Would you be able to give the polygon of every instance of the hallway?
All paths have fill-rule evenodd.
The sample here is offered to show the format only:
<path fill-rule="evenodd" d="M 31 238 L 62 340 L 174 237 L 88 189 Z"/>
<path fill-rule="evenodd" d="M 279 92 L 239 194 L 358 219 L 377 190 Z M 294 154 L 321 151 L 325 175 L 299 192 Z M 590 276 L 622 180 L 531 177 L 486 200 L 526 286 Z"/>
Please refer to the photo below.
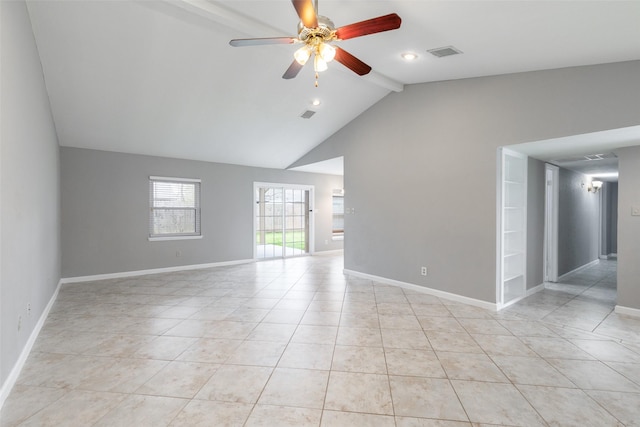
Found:
<path fill-rule="evenodd" d="M 617 260 L 600 260 L 597 264 L 570 275 L 557 283 L 547 283 L 544 290 L 533 295 L 502 311 L 502 312 L 565 327 L 569 329 L 592 332 L 612 339 L 636 342 L 640 342 L 640 319 L 636 319 L 626 316 L 620 316 L 614 312 L 616 301 L 616 276 Z"/>

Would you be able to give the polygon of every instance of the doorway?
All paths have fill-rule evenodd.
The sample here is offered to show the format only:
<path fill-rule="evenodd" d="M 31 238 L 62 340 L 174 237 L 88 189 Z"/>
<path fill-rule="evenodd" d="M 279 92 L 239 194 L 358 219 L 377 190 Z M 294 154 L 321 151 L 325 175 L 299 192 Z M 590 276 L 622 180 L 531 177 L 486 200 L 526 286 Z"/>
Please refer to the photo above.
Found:
<path fill-rule="evenodd" d="M 313 186 L 307 186 L 283 184 L 254 183 L 254 258 L 259 259 L 282 258 L 306 255 L 310 254 L 313 246 L 313 227 L 312 214 Z"/>

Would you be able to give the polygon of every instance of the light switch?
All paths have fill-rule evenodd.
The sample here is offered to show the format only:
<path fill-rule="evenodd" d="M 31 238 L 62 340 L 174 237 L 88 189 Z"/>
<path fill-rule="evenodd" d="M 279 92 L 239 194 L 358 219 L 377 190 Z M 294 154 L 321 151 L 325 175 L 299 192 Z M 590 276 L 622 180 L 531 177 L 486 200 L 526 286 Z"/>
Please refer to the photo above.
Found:
<path fill-rule="evenodd" d="M 640 216 L 640 206 L 636 205 L 632 206 L 632 216 Z"/>

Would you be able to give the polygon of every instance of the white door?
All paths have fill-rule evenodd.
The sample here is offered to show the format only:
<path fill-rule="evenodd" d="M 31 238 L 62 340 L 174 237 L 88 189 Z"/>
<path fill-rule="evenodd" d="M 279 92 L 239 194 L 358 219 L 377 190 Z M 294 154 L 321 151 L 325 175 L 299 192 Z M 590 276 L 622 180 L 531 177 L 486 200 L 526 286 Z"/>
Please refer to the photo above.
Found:
<path fill-rule="evenodd" d="M 498 235 L 498 304 L 499 308 L 509 305 L 526 296 L 526 246 L 527 156 L 501 147 L 500 152 L 499 221 L 500 225 Z"/>

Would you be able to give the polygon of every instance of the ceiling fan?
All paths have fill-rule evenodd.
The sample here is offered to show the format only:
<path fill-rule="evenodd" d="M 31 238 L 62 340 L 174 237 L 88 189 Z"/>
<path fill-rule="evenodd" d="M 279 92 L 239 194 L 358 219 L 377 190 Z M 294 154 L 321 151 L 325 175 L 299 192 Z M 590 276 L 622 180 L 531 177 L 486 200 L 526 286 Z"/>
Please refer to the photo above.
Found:
<path fill-rule="evenodd" d="M 294 79 L 313 54 L 314 70 L 316 74 L 316 88 L 318 84 L 318 73 L 327 69 L 327 63 L 334 59 L 362 77 L 371 71 L 371 67 L 343 49 L 331 43 L 334 42 L 391 30 L 398 29 L 401 24 L 401 18 L 394 13 L 347 25 L 336 29 L 333 22 L 329 18 L 317 14 L 317 0 L 314 7 L 313 0 L 292 0 L 293 5 L 301 21 L 298 25 L 298 37 L 249 38 L 245 39 L 234 39 L 230 41 L 230 45 L 235 47 L 276 44 L 305 44 L 294 53 L 294 60 L 282 77 L 286 79 Z"/>

